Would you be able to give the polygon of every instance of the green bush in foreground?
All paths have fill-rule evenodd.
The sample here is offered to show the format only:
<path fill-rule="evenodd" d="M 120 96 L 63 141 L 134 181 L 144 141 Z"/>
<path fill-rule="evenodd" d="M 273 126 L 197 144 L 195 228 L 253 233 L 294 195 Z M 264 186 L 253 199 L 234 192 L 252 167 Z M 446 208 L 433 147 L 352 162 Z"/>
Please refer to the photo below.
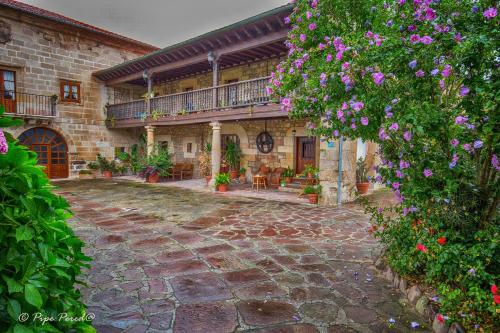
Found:
<path fill-rule="evenodd" d="M 52 193 L 52 189 L 46 175 L 36 163 L 36 154 L 16 142 L 9 133 L 2 133 L 1 128 L 17 125 L 17 122 L 8 117 L 3 116 L 4 108 L 0 105 L 0 331 L 20 333 L 29 332 L 67 332 L 73 330 L 80 332 L 94 332 L 87 315 L 85 307 L 80 301 L 80 292 L 74 287 L 78 282 L 77 277 L 90 259 L 81 252 L 84 244 L 73 232 L 66 221 L 70 216 L 69 205 L 63 198 Z M 23 313 L 29 314 L 29 318 L 23 317 Z"/>

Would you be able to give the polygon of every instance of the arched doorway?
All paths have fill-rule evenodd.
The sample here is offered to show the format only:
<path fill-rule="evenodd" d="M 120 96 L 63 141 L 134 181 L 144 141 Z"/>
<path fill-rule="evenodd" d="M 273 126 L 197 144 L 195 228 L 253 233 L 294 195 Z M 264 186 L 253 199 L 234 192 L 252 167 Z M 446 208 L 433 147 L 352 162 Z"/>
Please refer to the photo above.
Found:
<path fill-rule="evenodd" d="M 38 157 L 38 164 L 45 167 L 44 171 L 50 179 L 61 178 L 67 178 L 69 173 L 68 162 L 67 146 L 66 142 L 62 136 L 56 132 L 50 129 L 42 127 L 35 127 L 24 132 L 18 137 L 19 142 L 37 153 Z"/>

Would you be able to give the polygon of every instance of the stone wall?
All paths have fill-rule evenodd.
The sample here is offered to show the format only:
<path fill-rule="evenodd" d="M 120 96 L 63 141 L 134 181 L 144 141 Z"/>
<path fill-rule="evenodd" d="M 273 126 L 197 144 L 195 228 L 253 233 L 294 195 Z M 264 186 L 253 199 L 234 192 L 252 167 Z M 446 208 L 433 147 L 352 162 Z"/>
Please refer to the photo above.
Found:
<path fill-rule="evenodd" d="M 8 8 L 0 7 L 0 23 L 10 30 L 10 37 L 0 40 L 0 68 L 16 72 L 17 91 L 35 94 L 60 96 L 60 80 L 78 81 L 81 86 L 81 103 L 71 103 L 59 102 L 57 106 L 57 116 L 55 120 L 42 122 L 27 121 L 25 125 L 12 131 L 16 136 L 29 128 L 40 125 L 57 130 L 68 142 L 70 169 L 74 172 L 79 162 L 94 160 L 98 152 L 110 158 L 114 157 L 114 146 L 129 145 L 137 139 L 128 132 L 112 133 L 104 125 L 105 118 L 104 105 L 107 101 L 106 87 L 92 77 L 92 73 L 137 57 L 147 51 L 132 50 L 116 44 L 111 44 L 89 32 L 80 31 L 74 28 L 14 11 Z"/>

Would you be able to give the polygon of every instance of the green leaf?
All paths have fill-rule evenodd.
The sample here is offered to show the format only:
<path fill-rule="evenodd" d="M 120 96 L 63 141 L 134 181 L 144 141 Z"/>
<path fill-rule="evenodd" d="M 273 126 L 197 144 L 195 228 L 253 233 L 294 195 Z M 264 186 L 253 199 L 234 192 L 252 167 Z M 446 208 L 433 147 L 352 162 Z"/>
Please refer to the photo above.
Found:
<path fill-rule="evenodd" d="M 41 308 L 43 301 L 41 296 L 38 290 L 35 286 L 31 284 L 27 284 L 25 287 L 25 298 L 28 303 L 38 308 Z"/>
<path fill-rule="evenodd" d="M 20 324 L 16 324 L 14 327 L 14 333 L 33 333 L 33 330 L 30 328 Z"/>
<path fill-rule="evenodd" d="M 20 241 L 24 241 L 31 240 L 33 237 L 33 230 L 29 227 L 25 226 L 21 226 L 16 229 L 16 238 L 18 242 Z"/>
<path fill-rule="evenodd" d="M 19 283 L 13 279 L 8 277 L 4 275 L 3 278 L 6 282 L 7 283 L 8 291 L 10 294 L 18 292 L 22 292 L 23 288 L 23 286 Z"/>
<path fill-rule="evenodd" d="M 9 299 L 8 302 L 7 307 L 7 311 L 11 317 L 12 318 L 17 321 L 21 313 L 21 307 L 18 301 L 14 299 Z"/>

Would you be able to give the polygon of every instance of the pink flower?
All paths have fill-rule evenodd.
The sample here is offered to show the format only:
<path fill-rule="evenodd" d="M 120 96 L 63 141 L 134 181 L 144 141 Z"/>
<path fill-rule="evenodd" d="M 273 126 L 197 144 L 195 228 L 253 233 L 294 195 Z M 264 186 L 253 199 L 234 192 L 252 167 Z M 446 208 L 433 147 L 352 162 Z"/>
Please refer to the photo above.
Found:
<path fill-rule="evenodd" d="M 342 61 L 343 55 L 343 51 L 338 51 L 336 54 L 336 59 L 340 61 L 341 59 Z"/>
<path fill-rule="evenodd" d="M 316 23 L 312 23 L 310 24 L 309 25 L 309 30 L 311 31 L 315 30 L 317 26 Z"/>
<path fill-rule="evenodd" d="M 410 41 L 415 44 L 416 42 L 417 44 L 420 40 L 420 35 L 416 34 L 414 34 L 410 36 Z"/>
<path fill-rule="evenodd" d="M 425 19 L 431 21 L 435 19 L 436 17 L 436 13 L 432 8 L 428 7 L 426 10 L 426 12 Z"/>
<path fill-rule="evenodd" d="M 326 59 L 327 62 L 331 62 L 333 60 L 333 56 L 331 54 L 327 54 Z"/>
<path fill-rule="evenodd" d="M 397 123 L 393 123 L 389 128 L 389 130 L 393 131 L 397 131 L 399 129 L 399 125 Z"/>
<path fill-rule="evenodd" d="M 0 154 L 6 154 L 8 151 L 8 144 L 6 140 L 5 136 L 2 130 L 0 130 Z"/>
<path fill-rule="evenodd" d="M 408 142 L 410 141 L 412 137 L 411 132 L 407 131 L 405 131 L 403 135 L 404 140 Z"/>
<path fill-rule="evenodd" d="M 306 38 L 306 35 L 305 34 L 301 34 L 299 38 L 301 42 L 305 42 Z"/>
<path fill-rule="evenodd" d="M 444 321 L 444 316 L 441 314 L 437 314 L 436 317 L 437 321 L 443 323 L 444 323 L 445 319 Z"/>
<path fill-rule="evenodd" d="M 432 43 L 433 41 L 433 39 L 429 36 L 423 36 L 420 40 L 421 43 L 428 45 Z"/>
<path fill-rule="evenodd" d="M 445 78 L 449 77 L 451 73 L 452 66 L 450 65 L 445 65 L 443 70 L 442 71 L 442 76 Z"/>
<path fill-rule="evenodd" d="M 352 106 L 353 110 L 358 112 L 359 111 L 364 108 L 364 103 L 362 102 L 356 102 L 352 104 Z"/>
<path fill-rule="evenodd" d="M 431 177 L 433 174 L 431 169 L 427 168 L 425 169 L 424 169 L 423 173 L 426 178 Z"/>
<path fill-rule="evenodd" d="M 460 96 L 462 96 L 462 97 L 467 95 L 470 91 L 470 89 L 468 87 L 464 86 L 462 86 L 460 90 Z"/>
<path fill-rule="evenodd" d="M 453 147 L 455 147 L 459 144 L 459 140 L 458 140 L 455 138 L 450 141 L 452 142 L 450 142 Z"/>
<path fill-rule="evenodd" d="M 375 84 L 377 85 L 381 85 L 384 81 L 384 74 L 380 72 L 375 72 L 377 73 L 373 73 L 372 76 Z"/>
<path fill-rule="evenodd" d="M 368 118 L 366 117 L 361 117 L 361 123 L 363 126 L 367 126 L 369 122 Z"/>
<path fill-rule="evenodd" d="M 416 247 L 416 250 L 420 251 L 424 253 L 427 253 L 428 250 L 427 249 L 423 244 L 419 243 L 418 243 Z"/>
<path fill-rule="evenodd" d="M 498 293 L 498 289 L 496 285 L 492 285 L 490 289 L 491 293 L 495 295 Z"/>
<path fill-rule="evenodd" d="M 489 8 L 483 12 L 483 16 L 490 20 L 491 19 L 497 16 L 497 9 L 495 7 L 491 7 Z"/>
<path fill-rule="evenodd" d="M 420 78 L 425 76 L 425 72 L 424 71 L 420 69 L 421 70 L 418 70 L 415 74 L 416 76 Z"/>
<path fill-rule="evenodd" d="M 307 11 L 306 14 L 307 19 L 310 19 L 312 17 L 312 13 L 309 11 Z"/>

